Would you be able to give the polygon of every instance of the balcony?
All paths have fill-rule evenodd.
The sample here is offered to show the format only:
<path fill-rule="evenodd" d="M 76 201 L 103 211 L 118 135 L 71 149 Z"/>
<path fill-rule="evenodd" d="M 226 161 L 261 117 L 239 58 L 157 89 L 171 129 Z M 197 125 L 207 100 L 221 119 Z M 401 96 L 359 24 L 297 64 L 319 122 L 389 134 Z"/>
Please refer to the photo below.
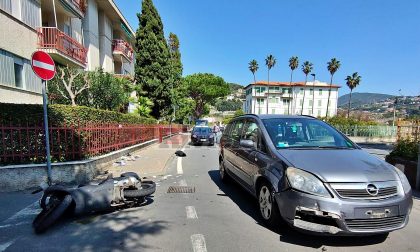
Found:
<path fill-rule="evenodd" d="M 132 48 L 129 43 L 123 40 L 119 39 L 114 39 L 113 42 L 112 47 L 114 56 L 115 55 L 123 55 L 128 61 L 132 62 L 133 60 L 134 52 Z"/>
<path fill-rule="evenodd" d="M 62 0 L 60 1 L 64 4 L 63 5 L 70 7 L 75 14 L 80 18 L 83 18 L 86 12 L 86 0 Z"/>
<path fill-rule="evenodd" d="M 53 59 L 62 64 L 67 65 L 77 65 L 81 67 L 86 67 L 87 49 L 83 47 L 83 45 L 68 35 L 58 29 L 54 27 L 42 27 L 38 29 L 38 48 L 52 55 Z"/>

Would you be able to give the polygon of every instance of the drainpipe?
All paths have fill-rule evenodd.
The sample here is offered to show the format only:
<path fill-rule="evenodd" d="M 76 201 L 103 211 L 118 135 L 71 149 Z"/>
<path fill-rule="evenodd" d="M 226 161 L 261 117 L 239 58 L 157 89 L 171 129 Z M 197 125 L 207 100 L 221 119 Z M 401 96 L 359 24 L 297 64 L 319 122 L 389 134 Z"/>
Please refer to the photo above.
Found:
<path fill-rule="evenodd" d="M 57 20 L 56 9 L 55 0 L 52 0 L 53 2 L 54 17 L 55 23 L 55 28 L 59 29 L 58 28 Z"/>
<path fill-rule="evenodd" d="M 418 153 L 417 168 L 416 184 L 416 189 L 419 190 L 420 190 L 420 144 L 419 142 L 418 149 Z"/>

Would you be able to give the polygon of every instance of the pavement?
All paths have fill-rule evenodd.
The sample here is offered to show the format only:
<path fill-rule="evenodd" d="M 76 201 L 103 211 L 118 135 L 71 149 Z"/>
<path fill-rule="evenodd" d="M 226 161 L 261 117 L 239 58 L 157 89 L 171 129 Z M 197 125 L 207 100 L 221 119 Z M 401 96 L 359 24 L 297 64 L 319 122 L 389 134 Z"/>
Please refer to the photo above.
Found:
<path fill-rule="evenodd" d="M 26 192 L 4 195 L 0 195 L 1 212 L 0 217 L 0 251 L 150 251 L 192 251 L 196 252 L 215 251 L 376 251 L 419 251 L 418 227 L 420 226 L 420 202 L 416 196 L 409 223 L 406 228 L 391 233 L 387 236 L 365 237 L 321 237 L 302 234 L 287 227 L 274 231 L 264 226 L 259 215 L 256 200 L 234 183 L 225 184 L 221 182 L 218 173 L 218 146 L 192 146 L 187 144 L 182 147 L 187 155 L 185 158 L 171 157 L 164 168 L 165 175 L 161 176 L 156 175 L 157 191 L 144 206 L 115 212 L 62 221 L 42 235 L 34 235 L 30 223 L 39 209 L 34 204 L 40 195 L 33 195 Z M 191 193 L 167 193 L 170 186 L 188 186 L 196 190 Z M 4 213 L 2 212 L 13 207 L 19 211 Z M 136 155 L 141 156 L 145 154 L 140 152 Z"/>

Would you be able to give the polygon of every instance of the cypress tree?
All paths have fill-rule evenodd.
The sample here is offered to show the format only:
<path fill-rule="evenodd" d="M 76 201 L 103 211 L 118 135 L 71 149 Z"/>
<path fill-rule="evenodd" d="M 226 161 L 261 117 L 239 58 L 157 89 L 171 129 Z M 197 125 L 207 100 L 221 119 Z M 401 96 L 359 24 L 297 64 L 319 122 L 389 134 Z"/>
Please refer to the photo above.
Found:
<path fill-rule="evenodd" d="M 137 15 L 139 19 L 139 27 L 136 33 L 136 55 L 135 78 L 140 87 L 154 103 L 151 114 L 154 118 L 159 118 L 169 113 L 171 102 L 170 96 L 171 82 L 171 57 L 167 42 L 164 35 L 163 24 L 158 12 L 153 4 L 152 0 L 142 0 L 142 12 Z"/>

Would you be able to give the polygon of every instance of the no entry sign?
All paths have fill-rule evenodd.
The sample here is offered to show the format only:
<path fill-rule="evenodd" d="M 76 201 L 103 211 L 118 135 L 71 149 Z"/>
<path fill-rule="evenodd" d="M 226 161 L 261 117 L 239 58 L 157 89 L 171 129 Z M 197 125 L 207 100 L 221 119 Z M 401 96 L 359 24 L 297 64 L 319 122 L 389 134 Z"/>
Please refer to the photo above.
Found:
<path fill-rule="evenodd" d="M 50 80 L 55 76 L 56 71 L 55 64 L 53 60 L 50 56 L 50 55 L 46 53 L 41 51 L 38 51 L 33 53 L 31 62 L 32 68 L 36 75 L 45 81 Z"/>

